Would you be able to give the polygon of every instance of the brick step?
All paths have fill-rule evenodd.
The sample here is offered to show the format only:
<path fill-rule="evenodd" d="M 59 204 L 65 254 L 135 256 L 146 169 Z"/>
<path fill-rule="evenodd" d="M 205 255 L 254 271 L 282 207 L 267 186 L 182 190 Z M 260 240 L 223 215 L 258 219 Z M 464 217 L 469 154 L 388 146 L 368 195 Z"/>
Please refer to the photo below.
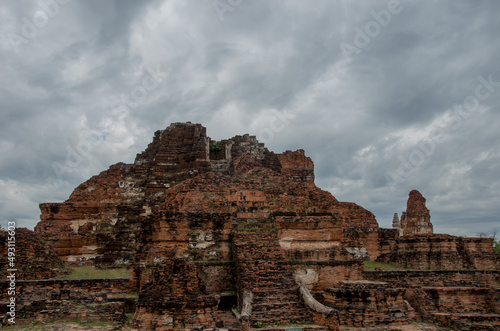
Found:
<path fill-rule="evenodd" d="M 252 247 L 256 245 L 260 246 L 263 245 L 280 245 L 276 234 L 263 234 L 261 233 L 257 234 L 254 232 L 246 232 L 246 237 L 244 234 L 240 237 L 233 234 L 232 239 L 233 237 L 233 244 L 238 247 Z"/>
<path fill-rule="evenodd" d="M 269 289 L 256 289 L 252 291 L 255 301 L 255 298 L 266 297 L 277 297 L 291 295 L 299 295 L 299 290 L 298 286 L 291 288 L 287 288 L 275 289 L 277 288 Z"/>
<path fill-rule="evenodd" d="M 233 246 L 237 249 L 246 249 L 250 248 L 253 250 L 269 249 L 273 249 L 277 251 L 281 251 L 281 249 L 279 245 L 280 244 L 274 241 L 278 241 L 274 239 L 269 240 L 265 239 L 260 239 L 254 243 L 248 241 L 244 243 L 240 242 L 233 242 Z"/>
<path fill-rule="evenodd" d="M 257 278 L 260 279 L 289 279 L 293 280 L 293 273 L 286 269 L 284 270 L 269 270 L 266 274 L 266 271 L 252 272 L 254 271 L 250 268 L 240 268 L 239 270 L 239 274 L 240 278 L 245 279 Z"/>
<path fill-rule="evenodd" d="M 248 230 L 254 230 L 255 235 L 256 234 L 276 234 L 277 232 L 275 225 L 271 224 L 248 223 L 241 223 L 237 224 L 232 224 L 233 228 L 232 230 L 233 234 L 237 235 L 241 235 L 248 234 Z"/>
<path fill-rule="evenodd" d="M 241 282 L 247 284 L 252 285 L 256 285 L 256 290 L 259 289 L 278 288 L 288 287 L 292 287 L 296 284 L 293 279 L 289 279 L 285 277 L 255 277 L 251 275 L 247 275 L 249 276 L 240 277 Z M 270 284 L 273 286 L 267 286 L 267 284 Z M 266 284 L 265 286 L 262 285 Z"/>
<path fill-rule="evenodd" d="M 285 330 L 293 327 L 294 328 L 299 328 L 303 331 L 329 331 L 328 327 L 312 324 L 300 324 L 302 325 L 293 324 L 291 325 L 283 325 L 267 327 L 259 328 L 250 328 L 250 331 L 287 331 Z"/>
<path fill-rule="evenodd" d="M 245 281 L 244 279 L 240 282 L 244 285 L 243 287 L 252 291 L 265 291 L 278 290 L 285 287 L 285 288 L 289 288 L 294 287 L 295 283 L 291 281 L 281 281 L 277 280 L 271 281 L 255 280 Z"/>
<path fill-rule="evenodd" d="M 465 313 L 432 313 L 433 317 L 437 319 L 441 318 L 462 319 L 466 320 L 469 322 L 500 322 L 500 314 L 492 313 L 487 314 Z"/>
<path fill-rule="evenodd" d="M 283 265 L 264 265 L 266 266 L 258 270 L 253 263 L 247 263 L 243 262 L 243 263 L 239 262 L 238 265 L 239 269 L 246 274 L 261 275 L 266 275 L 266 271 L 269 274 L 277 274 L 281 273 L 282 275 L 289 276 L 293 275 L 293 273 L 289 266 Z M 262 265 L 265 263 L 264 261 L 260 264 Z"/>
<path fill-rule="evenodd" d="M 296 301 L 300 299 L 300 297 L 298 292 L 294 292 L 288 294 L 278 295 L 268 296 L 270 295 L 262 296 L 255 296 L 254 294 L 254 298 L 253 302 L 257 304 L 265 301 L 274 302 Z"/>
<path fill-rule="evenodd" d="M 255 217 L 253 218 L 243 218 L 245 219 L 237 218 L 233 218 L 233 221 L 235 221 L 238 223 L 252 222 L 259 223 L 273 223 L 273 220 L 259 217 Z"/>
<path fill-rule="evenodd" d="M 253 269 L 261 270 L 265 270 L 271 266 L 276 267 L 274 266 L 279 266 L 287 268 L 291 268 L 290 263 L 287 261 L 273 261 L 272 264 L 266 264 L 262 263 L 267 261 L 266 260 L 262 261 L 262 260 L 258 261 L 252 260 L 243 260 L 241 261 L 239 260 L 237 261 L 240 266 L 242 265 L 249 266 Z"/>
<path fill-rule="evenodd" d="M 281 260 L 285 258 L 284 257 L 283 254 L 262 254 L 262 256 L 258 255 L 260 254 L 255 254 L 253 257 L 248 255 L 242 255 L 236 254 L 237 261 L 240 265 L 244 265 L 252 267 L 252 269 L 257 269 L 255 268 L 262 267 L 260 268 L 266 267 L 270 265 L 276 265 L 273 263 L 274 264 L 265 263 L 268 261 L 272 261 L 277 259 Z M 284 263 L 282 264 L 275 264 L 281 266 L 285 266 L 286 264 Z M 255 259 L 255 258 L 260 259 L 258 263 Z"/>
<path fill-rule="evenodd" d="M 435 290 L 451 292 L 464 291 L 473 291 L 482 292 L 487 291 L 492 289 L 489 287 L 481 287 L 475 286 L 477 287 L 457 286 L 452 286 L 434 287 L 426 286 L 421 289 L 425 291 L 428 290 Z"/>
<path fill-rule="evenodd" d="M 249 243 L 251 241 L 255 240 L 272 241 L 277 240 L 277 234 L 275 233 L 271 233 L 253 232 L 249 230 L 237 234 L 233 232 L 233 236 L 232 237 L 236 244 L 240 244 L 244 245 Z"/>
<path fill-rule="evenodd" d="M 259 298 L 264 297 L 264 299 L 267 295 L 263 294 L 255 294 L 256 292 L 263 293 L 268 293 L 268 296 L 269 295 L 274 294 L 271 296 L 280 296 L 280 290 L 281 292 L 283 287 L 279 286 L 273 287 L 263 287 L 256 286 L 252 288 L 248 288 L 250 289 L 254 295 L 254 299 L 255 297 Z M 289 293 L 299 295 L 299 291 L 298 289 L 287 293 L 288 294 Z"/>
<path fill-rule="evenodd" d="M 248 243 L 243 244 L 235 243 L 234 242 L 234 246 L 236 250 L 240 249 L 242 253 L 246 251 L 245 250 L 250 248 L 253 251 L 259 252 L 265 250 L 269 250 L 277 252 L 283 251 L 279 248 L 278 243 L 270 242 L 266 243 L 261 241 L 261 242 L 254 244 L 249 245 Z"/>
<path fill-rule="evenodd" d="M 259 322 L 264 325 L 281 324 L 286 324 L 305 323 L 312 322 L 312 316 L 306 313 L 307 312 L 302 313 L 300 312 L 294 315 L 292 312 L 287 312 L 283 311 L 275 314 L 271 315 L 267 313 L 262 316 L 252 314 L 252 319 L 253 323 Z"/>
<path fill-rule="evenodd" d="M 266 266 L 267 267 L 268 266 L 262 262 L 270 261 L 278 259 L 281 260 L 285 258 L 282 254 L 261 254 L 263 255 L 257 254 L 253 256 L 243 255 L 236 254 L 237 262 L 239 262 L 241 266 L 242 265 L 251 266 L 253 270 L 259 266 L 262 267 Z M 259 262 L 256 262 L 255 258 L 260 259 Z M 276 264 L 284 266 L 286 264 Z"/>
<path fill-rule="evenodd" d="M 257 284 L 253 284 L 253 286 L 243 286 L 243 289 L 249 291 L 268 291 L 270 292 L 274 290 L 274 291 L 278 291 L 283 287 L 279 286 L 269 286 L 265 287 L 261 286 L 260 287 L 258 283 Z M 245 285 L 247 285 L 246 283 Z"/>
<path fill-rule="evenodd" d="M 274 226 L 274 222 L 273 221 L 268 219 L 262 220 L 256 220 L 253 218 L 241 218 L 243 219 L 238 219 L 235 223 L 233 220 L 233 225 L 236 226 L 249 226 L 253 225 L 260 226 L 268 226 L 271 228 L 275 227 Z M 243 215 L 248 216 L 248 214 L 246 213 L 245 213 L 239 215 Z"/>
<path fill-rule="evenodd" d="M 250 272 L 245 272 L 244 270 L 239 274 L 241 274 L 240 278 L 243 280 L 248 281 L 252 281 L 252 279 L 257 280 L 265 280 L 272 281 L 270 280 L 279 281 L 284 280 L 286 279 L 290 281 L 293 281 L 293 275 L 289 273 L 286 271 L 271 271 L 267 274 L 263 272 L 256 273 Z"/>
<path fill-rule="evenodd" d="M 247 267 L 248 269 L 261 271 L 270 270 L 291 270 L 291 268 L 290 264 L 285 262 L 281 263 L 268 261 L 267 259 L 258 261 L 253 261 L 242 259 L 244 260 L 239 260 L 237 261 L 239 266 L 243 267 Z M 280 256 L 276 256 L 276 258 L 280 258 Z"/>
<path fill-rule="evenodd" d="M 252 318 L 261 318 L 282 317 L 291 317 L 295 316 L 304 317 L 309 317 L 309 311 L 305 308 L 303 308 L 299 306 L 299 307 L 290 308 L 282 309 L 276 309 L 265 311 L 252 311 Z"/>
<path fill-rule="evenodd" d="M 249 231 L 255 231 L 255 233 L 265 233 L 272 232 L 276 230 L 274 226 L 275 225 L 267 224 L 247 223 L 243 224 L 239 224 L 233 225 L 233 232 L 236 233 L 240 232 L 241 233 Z"/>
<path fill-rule="evenodd" d="M 246 281 L 242 280 L 245 289 L 250 289 L 252 292 L 257 291 L 268 291 L 279 290 L 283 288 L 293 288 L 297 284 L 291 280 L 275 280 L 271 281 L 259 280 Z"/>
<path fill-rule="evenodd" d="M 276 268 L 283 269 L 291 269 L 291 265 L 288 262 L 284 261 L 278 261 L 280 262 L 275 261 L 271 263 L 267 263 L 266 264 L 267 260 L 253 261 L 255 260 L 239 260 L 237 261 L 239 266 L 243 266 L 251 268 L 253 270 L 268 270 L 271 268 L 275 269 L 273 270 L 279 270 Z M 238 255 L 237 258 L 239 257 Z"/>
<path fill-rule="evenodd" d="M 277 229 L 272 226 L 266 227 L 268 226 L 264 226 L 257 224 L 239 224 L 233 225 L 232 233 L 234 237 L 240 238 L 244 238 L 245 235 L 268 236 L 277 235 Z M 249 234 L 249 230 L 251 230 L 250 232 Z"/>
<path fill-rule="evenodd" d="M 240 269 L 244 275 L 249 275 L 261 277 L 288 276 L 286 277 L 294 275 L 293 274 L 290 269 L 282 267 L 283 266 L 275 266 L 271 265 L 267 268 L 269 269 L 264 269 L 256 270 L 252 268 L 246 268 L 240 264 Z"/>
<path fill-rule="evenodd" d="M 277 310 L 292 310 L 296 308 L 297 307 L 301 307 L 302 303 L 299 301 L 273 301 L 269 300 L 265 303 L 253 303 L 252 306 L 252 314 L 255 314 L 259 312 L 267 312 Z M 297 298 L 294 299 L 297 300 Z"/>
<path fill-rule="evenodd" d="M 278 241 L 274 239 L 269 240 L 263 239 L 257 242 L 253 243 L 252 243 L 248 241 L 243 243 L 241 242 L 235 242 L 233 243 L 236 248 L 250 248 L 254 249 L 258 248 L 261 249 L 266 248 L 270 249 L 272 248 L 277 251 L 281 251 L 280 247 L 279 249 L 279 244 L 274 241 Z"/>
<path fill-rule="evenodd" d="M 250 256 L 246 257 L 243 257 L 236 255 L 236 261 L 239 266 L 254 270 L 259 269 L 273 267 L 277 270 L 276 267 L 281 267 L 281 269 L 288 269 L 291 267 L 289 263 L 277 264 L 267 262 L 270 261 L 276 260 L 278 259 L 282 261 L 283 257 L 279 255 L 271 256 L 268 255 L 260 257 L 260 262 L 256 262 L 255 260 L 252 260 Z"/>
<path fill-rule="evenodd" d="M 233 230 L 234 232 L 238 232 L 255 231 L 255 233 L 264 233 L 273 232 L 274 229 L 275 231 L 275 226 L 270 224 L 237 224 L 239 225 L 234 225 Z"/>
<path fill-rule="evenodd" d="M 242 253 L 236 252 L 236 257 L 237 255 L 238 259 L 244 262 L 257 264 L 257 261 L 261 262 L 263 258 L 265 260 L 263 261 L 270 260 L 273 258 L 285 259 L 285 255 L 282 251 L 270 250 L 263 249 L 263 250 L 258 251 L 254 251 L 254 252 L 253 256 L 248 253 Z"/>

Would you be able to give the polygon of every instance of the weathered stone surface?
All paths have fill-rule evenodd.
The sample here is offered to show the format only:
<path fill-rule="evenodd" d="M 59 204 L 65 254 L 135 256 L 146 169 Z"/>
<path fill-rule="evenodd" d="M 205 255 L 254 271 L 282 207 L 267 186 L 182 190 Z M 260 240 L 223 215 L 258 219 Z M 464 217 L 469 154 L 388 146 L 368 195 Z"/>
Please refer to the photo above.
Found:
<path fill-rule="evenodd" d="M 61 260 L 50 245 L 31 230 L 24 228 L 17 228 L 13 236 L 7 231 L 0 231 L 0 246 L 1 250 L 0 269 L 0 276 L 3 281 L 7 274 L 7 269 L 17 269 L 16 274 L 16 278 L 25 280 L 34 279 L 50 278 L 59 274 L 64 265 Z M 8 246 L 14 248 L 14 258 L 12 261 L 15 266 L 9 266 Z"/>
<path fill-rule="evenodd" d="M 430 221 L 430 214 L 429 210 L 425 206 L 426 199 L 422 196 L 420 192 L 416 190 L 412 190 L 409 195 L 406 212 L 403 212 L 401 217 L 400 226 L 401 235 L 422 234 L 426 234 L 433 233 L 433 227 Z"/>

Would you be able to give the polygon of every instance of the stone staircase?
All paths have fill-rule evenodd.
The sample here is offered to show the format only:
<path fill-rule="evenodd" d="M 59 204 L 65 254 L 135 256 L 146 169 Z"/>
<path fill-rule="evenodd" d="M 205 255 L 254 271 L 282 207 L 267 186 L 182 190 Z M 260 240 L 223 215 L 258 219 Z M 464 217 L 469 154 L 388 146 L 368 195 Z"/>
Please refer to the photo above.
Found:
<path fill-rule="evenodd" d="M 265 326 L 287 324 L 300 324 L 312 322 L 312 317 L 301 298 L 299 288 L 294 279 L 291 267 L 279 245 L 277 233 L 271 220 L 267 219 L 237 219 L 233 224 L 233 246 L 238 279 L 238 297 L 242 298 L 243 291 L 252 291 L 253 297 L 251 321 L 253 325 Z M 238 302 L 240 307 L 242 303 Z"/>

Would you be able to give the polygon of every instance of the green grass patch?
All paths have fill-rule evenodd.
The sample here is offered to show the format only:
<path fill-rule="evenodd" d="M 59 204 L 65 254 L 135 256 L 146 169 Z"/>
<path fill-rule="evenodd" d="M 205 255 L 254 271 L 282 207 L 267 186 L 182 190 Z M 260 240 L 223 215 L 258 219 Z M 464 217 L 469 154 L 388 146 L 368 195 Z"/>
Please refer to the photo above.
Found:
<path fill-rule="evenodd" d="M 500 254 L 500 242 L 495 242 L 494 251 L 498 254 Z"/>
<path fill-rule="evenodd" d="M 128 278 L 129 272 L 127 268 L 100 269 L 98 269 L 92 266 L 83 266 L 81 267 L 73 267 L 71 272 L 63 277 L 69 279 L 87 279 L 108 278 Z"/>
<path fill-rule="evenodd" d="M 384 270 L 398 270 L 405 269 L 391 264 L 378 262 L 372 261 L 364 261 L 364 266 L 365 270 L 373 270 L 377 269 Z"/>
<path fill-rule="evenodd" d="M 27 324 L 22 325 L 18 325 L 8 326 L 8 330 L 46 330 L 50 328 L 61 328 L 69 326 L 94 327 L 105 327 L 110 328 L 114 325 L 112 323 L 104 321 L 94 322 L 82 322 L 77 320 L 73 322 L 59 323 L 49 322 L 51 323 L 42 323 L 38 321 L 34 321 Z"/>

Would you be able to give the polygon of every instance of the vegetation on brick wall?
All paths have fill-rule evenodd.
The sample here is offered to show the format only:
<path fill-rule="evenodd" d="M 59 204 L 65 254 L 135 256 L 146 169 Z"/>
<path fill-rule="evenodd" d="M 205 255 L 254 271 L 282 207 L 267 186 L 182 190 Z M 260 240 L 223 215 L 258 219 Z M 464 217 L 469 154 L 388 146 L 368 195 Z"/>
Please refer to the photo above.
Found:
<path fill-rule="evenodd" d="M 212 141 L 212 144 L 210 146 L 210 151 L 213 152 L 217 152 L 221 150 L 220 146 L 219 146 L 217 141 Z"/>

